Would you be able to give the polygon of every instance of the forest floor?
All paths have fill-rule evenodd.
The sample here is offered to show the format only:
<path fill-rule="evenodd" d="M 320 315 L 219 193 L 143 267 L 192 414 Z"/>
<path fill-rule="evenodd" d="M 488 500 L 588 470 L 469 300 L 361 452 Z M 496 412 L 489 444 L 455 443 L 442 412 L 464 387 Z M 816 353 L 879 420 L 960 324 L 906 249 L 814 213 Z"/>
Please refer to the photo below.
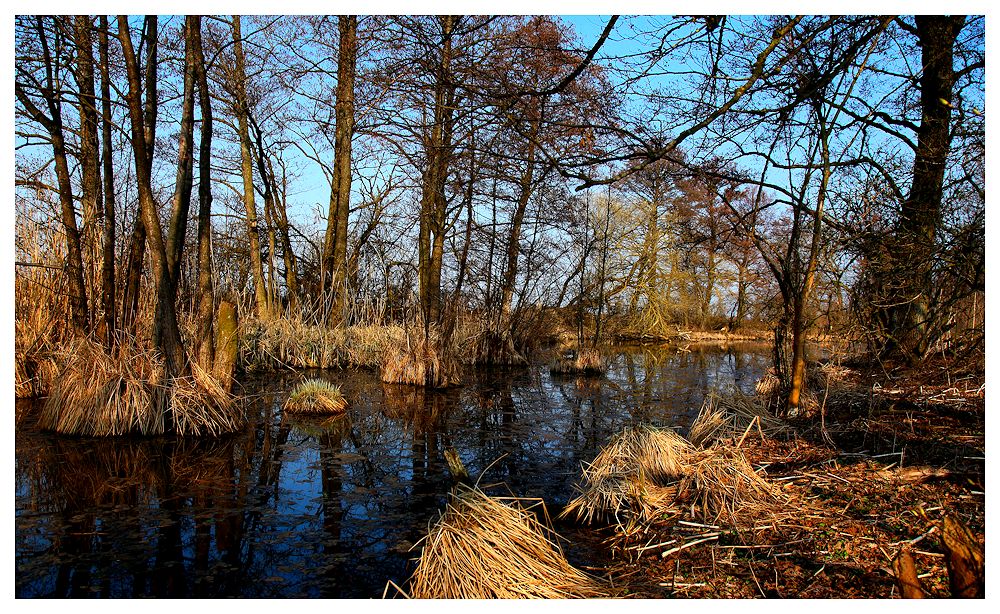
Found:
<path fill-rule="evenodd" d="M 839 386 L 826 397 L 825 429 L 818 416 L 798 419 L 794 436 L 784 440 L 747 437 L 739 447 L 753 467 L 783 494 L 784 510 L 770 517 L 760 517 L 754 527 L 733 528 L 723 521 L 651 523 L 627 534 L 607 532 L 605 545 L 613 560 L 605 568 L 589 570 L 608 579 L 627 595 L 637 597 L 740 598 L 769 597 L 842 598 L 886 598 L 899 596 L 891 562 L 904 546 L 912 550 L 920 580 L 930 597 L 949 596 L 949 581 L 940 536 L 943 516 L 953 514 L 966 524 L 982 546 L 985 532 L 985 382 L 982 370 L 958 374 L 946 365 L 929 365 L 916 372 L 905 369 L 842 369 Z"/>

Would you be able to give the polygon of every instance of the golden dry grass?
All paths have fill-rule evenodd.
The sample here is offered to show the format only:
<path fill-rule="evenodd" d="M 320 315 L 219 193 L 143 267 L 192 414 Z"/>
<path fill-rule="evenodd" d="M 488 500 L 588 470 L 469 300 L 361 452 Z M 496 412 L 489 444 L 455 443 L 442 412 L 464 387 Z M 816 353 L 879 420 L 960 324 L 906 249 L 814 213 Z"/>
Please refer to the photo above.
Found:
<path fill-rule="evenodd" d="M 229 394 L 207 373 L 193 363 L 191 376 L 164 381 L 164 369 L 161 361 L 154 352 L 133 342 L 122 342 L 115 355 L 109 355 L 102 345 L 86 339 L 78 339 L 56 354 L 62 366 L 52 383 L 50 393 L 42 408 L 38 424 L 43 428 L 69 434 L 91 436 L 113 436 L 131 434 L 156 435 L 167 431 L 167 410 L 171 411 L 176 431 L 179 435 L 217 435 L 235 430 L 245 422 L 243 411 Z"/>
<path fill-rule="evenodd" d="M 339 414 L 345 411 L 348 404 L 341 391 L 340 386 L 321 379 L 306 379 L 295 387 L 283 405 L 283 409 L 289 413 L 312 414 Z"/>
<path fill-rule="evenodd" d="M 701 450 L 671 430 L 641 425 L 617 434 L 584 471 L 579 495 L 568 503 L 560 517 L 573 517 L 586 524 L 605 518 L 621 528 L 633 520 L 648 521 L 655 517 L 685 513 L 712 521 L 727 521 L 736 526 L 750 518 L 782 512 L 780 493 L 754 471 L 735 445 L 723 445 Z"/>
<path fill-rule="evenodd" d="M 587 374 L 596 375 L 605 373 L 605 366 L 599 351 L 595 348 L 583 348 L 575 351 L 569 356 L 563 355 L 555 359 L 550 365 L 550 372 L 558 374 Z"/>
<path fill-rule="evenodd" d="M 411 325 L 407 330 L 405 342 L 386 351 L 381 364 L 381 378 L 384 383 L 424 386 L 432 388 L 443 388 L 460 384 L 461 368 L 453 347 L 444 339 L 436 327 L 431 326 L 426 333 L 421 325 Z"/>
<path fill-rule="evenodd" d="M 409 596 L 415 598 L 501 599 L 512 598 L 546 598 L 551 599 L 607 597 L 611 592 L 599 580 L 571 566 L 555 541 L 556 537 L 551 530 L 541 524 L 533 513 L 521 508 L 515 500 L 503 500 L 488 496 L 478 489 L 462 488 L 425 539 L 418 565 L 410 581 Z"/>
<path fill-rule="evenodd" d="M 270 320 L 251 319 L 241 323 L 239 361 L 249 371 L 279 368 L 333 368 L 345 366 L 375 367 L 380 364 L 384 355 L 390 348 L 399 347 L 404 338 L 404 328 L 398 325 L 365 324 L 346 327 L 331 327 L 307 324 L 300 318 L 279 318 Z"/>
<path fill-rule="evenodd" d="M 758 398 L 738 393 L 724 396 L 713 394 L 706 399 L 689 431 L 688 438 L 695 446 L 706 447 L 716 441 L 756 434 L 770 437 L 787 435 L 793 432 L 790 426 L 770 412 L 767 405 Z"/>

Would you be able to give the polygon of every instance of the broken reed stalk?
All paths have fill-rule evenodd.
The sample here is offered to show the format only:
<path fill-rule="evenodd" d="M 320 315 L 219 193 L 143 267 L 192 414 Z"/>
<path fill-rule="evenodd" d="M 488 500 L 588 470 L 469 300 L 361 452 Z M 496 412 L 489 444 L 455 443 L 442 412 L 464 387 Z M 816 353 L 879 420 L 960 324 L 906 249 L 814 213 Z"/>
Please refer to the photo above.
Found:
<path fill-rule="evenodd" d="M 345 411 L 348 404 L 341 391 L 341 387 L 324 380 L 312 378 L 304 380 L 293 389 L 282 408 L 289 413 L 310 414 L 339 414 Z"/>
<path fill-rule="evenodd" d="M 542 526 L 533 512 L 521 508 L 514 499 L 510 504 L 488 495 L 477 489 L 460 486 L 456 495 L 425 540 L 418 564 L 410 581 L 409 596 L 415 598 L 450 598 L 473 599 L 514 598 L 592 598 L 609 596 L 610 590 L 597 579 L 571 566 L 554 540 L 558 539 L 549 527 Z"/>

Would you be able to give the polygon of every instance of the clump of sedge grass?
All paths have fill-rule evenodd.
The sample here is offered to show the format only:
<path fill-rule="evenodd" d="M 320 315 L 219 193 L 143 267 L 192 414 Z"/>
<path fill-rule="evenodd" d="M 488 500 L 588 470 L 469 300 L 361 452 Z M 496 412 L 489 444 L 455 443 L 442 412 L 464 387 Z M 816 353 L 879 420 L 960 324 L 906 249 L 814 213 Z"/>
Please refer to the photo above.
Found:
<path fill-rule="evenodd" d="M 785 435 L 793 432 L 790 426 L 770 412 L 767 405 L 758 399 L 739 393 L 724 396 L 712 394 L 704 402 L 698 415 L 690 427 L 688 438 L 695 446 L 706 447 L 717 441 L 740 437 L 755 433 L 769 437 Z"/>
<path fill-rule="evenodd" d="M 595 348 L 583 348 L 578 350 L 570 350 L 555 359 L 550 365 L 550 372 L 557 374 L 579 374 L 600 375 L 606 371 L 599 351 Z"/>
<path fill-rule="evenodd" d="M 166 433 L 170 418 L 178 435 L 217 435 L 238 429 L 246 421 L 242 410 L 210 374 L 193 363 L 191 375 L 165 381 L 163 363 L 154 352 L 132 341 L 123 341 L 114 354 L 109 354 L 102 345 L 86 339 L 78 339 L 58 353 L 63 366 L 51 385 L 50 393 L 43 406 L 39 419 L 42 428 L 68 434 L 91 436 L 114 436 L 130 434 L 154 435 Z"/>
<path fill-rule="evenodd" d="M 653 517 L 687 512 L 711 520 L 727 519 L 736 525 L 746 518 L 777 511 L 775 505 L 780 499 L 777 491 L 757 474 L 735 446 L 722 445 L 701 450 L 671 430 L 642 425 L 619 433 L 584 470 L 580 495 L 568 503 L 561 515 L 589 523 L 600 518 L 613 519 L 616 526 L 623 527 L 629 519 L 649 520 Z"/>
<path fill-rule="evenodd" d="M 441 335 L 437 328 L 432 326 L 425 331 L 422 325 L 410 327 L 407 332 L 405 343 L 386 351 L 381 364 L 381 378 L 384 383 L 424 386 L 432 388 L 443 388 L 460 384 L 460 368 L 454 349 Z"/>
<path fill-rule="evenodd" d="M 283 406 L 284 410 L 290 413 L 311 414 L 339 414 L 345 411 L 348 404 L 341 391 L 340 386 L 321 379 L 306 379 L 294 388 Z"/>
<path fill-rule="evenodd" d="M 541 524 L 534 513 L 518 506 L 515 500 L 505 500 L 488 496 L 478 489 L 463 487 L 427 536 L 416 570 L 410 580 L 409 596 L 415 598 L 451 598 L 474 599 L 513 598 L 547 598 L 554 599 L 607 597 L 611 591 L 597 579 L 571 566 L 563 554 L 551 529 Z"/>

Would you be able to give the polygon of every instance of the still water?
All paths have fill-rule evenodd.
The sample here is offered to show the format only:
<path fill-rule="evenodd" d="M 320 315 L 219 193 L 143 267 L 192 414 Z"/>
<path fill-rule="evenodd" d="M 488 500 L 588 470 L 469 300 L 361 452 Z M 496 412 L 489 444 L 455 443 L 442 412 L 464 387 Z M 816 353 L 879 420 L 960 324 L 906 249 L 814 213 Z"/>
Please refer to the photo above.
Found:
<path fill-rule="evenodd" d="M 333 420 L 301 419 L 281 415 L 281 403 L 303 373 L 282 373 L 243 382 L 252 424 L 242 433 L 215 440 L 119 439 L 109 441 L 66 437 L 37 431 L 29 417 L 19 424 L 16 436 L 15 521 L 16 597 L 380 597 L 389 579 L 402 586 L 412 570 L 420 549 L 411 550 L 445 506 L 451 482 L 443 452 L 454 446 L 472 476 L 494 493 L 543 498 L 550 507 L 560 508 L 571 496 L 583 462 L 591 460 L 610 436 L 629 424 L 647 422 L 686 430 L 709 391 L 739 388 L 748 392 L 769 363 L 766 347 L 741 346 L 682 352 L 637 348 L 610 350 L 610 368 L 605 378 L 553 376 L 542 363 L 527 368 L 467 370 L 462 387 L 442 393 L 381 384 L 376 373 L 354 370 L 310 372 L 341 385 L 351 405 L 347 415 Z M 566 549 L 571 562 L 584 565 L 594 552 L 582 547 Z M 572 527 L 558 529 L 572 538 Z"/>

